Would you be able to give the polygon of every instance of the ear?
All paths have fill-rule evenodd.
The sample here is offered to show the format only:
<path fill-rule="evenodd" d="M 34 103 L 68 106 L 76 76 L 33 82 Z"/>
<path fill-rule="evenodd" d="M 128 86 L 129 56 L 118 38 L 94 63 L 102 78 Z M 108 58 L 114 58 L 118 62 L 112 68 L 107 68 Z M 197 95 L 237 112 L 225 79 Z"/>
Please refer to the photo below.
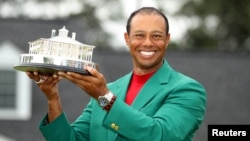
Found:
<path fill-rule="evenodd" d="M 124 38 L 127 45 L 128 47 L 130 45 L 130 41 L 128 40 L 130 40 L 129 37 L 128 33 L 126 31 L 124 34 Z"/>
<path fill-rule="evenodd" d="M 170 34 L 169 32 L 166 38 L 167 42 L 171 41 L 170 40 Z"/>
<path fill-rule="evenodd" d="M 170 33 L 168 33 L 168 35 L 166 37 L 166 46 L 165 47 L 167 48 L 170 41 Z"/>

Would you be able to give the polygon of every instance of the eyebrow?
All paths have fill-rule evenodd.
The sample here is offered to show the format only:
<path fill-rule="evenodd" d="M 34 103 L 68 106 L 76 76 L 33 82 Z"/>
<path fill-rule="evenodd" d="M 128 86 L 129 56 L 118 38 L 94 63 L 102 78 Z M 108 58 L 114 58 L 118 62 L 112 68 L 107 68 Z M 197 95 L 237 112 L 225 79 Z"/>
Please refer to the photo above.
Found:
<path fill-rule="evenodd" d="M 156 30 L 149 32 L 152 33 L 157 33 L 164 34 L 164 32 Z M 141 30 L 137 30 L 132 33 L 136 33 L 147 32 L 142 30 Z"/>

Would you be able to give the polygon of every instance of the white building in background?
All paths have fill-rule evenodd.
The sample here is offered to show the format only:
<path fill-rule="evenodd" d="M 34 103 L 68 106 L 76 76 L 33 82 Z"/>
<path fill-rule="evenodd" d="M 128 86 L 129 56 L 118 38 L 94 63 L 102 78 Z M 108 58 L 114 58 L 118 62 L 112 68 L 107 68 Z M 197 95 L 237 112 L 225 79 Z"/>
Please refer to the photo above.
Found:
<path fill-rule="evenodd" d="M 0 120 L 29 120 L 31 117 L 31 82 L 28 78 L 25 73 L 17 71 L 13 69 L 14 64 L 15 64 L 19 61 L 19 57 L 22 52 L 19 48 L 10 42 L 9 41 L 5 41 L 0 44 Z"/>

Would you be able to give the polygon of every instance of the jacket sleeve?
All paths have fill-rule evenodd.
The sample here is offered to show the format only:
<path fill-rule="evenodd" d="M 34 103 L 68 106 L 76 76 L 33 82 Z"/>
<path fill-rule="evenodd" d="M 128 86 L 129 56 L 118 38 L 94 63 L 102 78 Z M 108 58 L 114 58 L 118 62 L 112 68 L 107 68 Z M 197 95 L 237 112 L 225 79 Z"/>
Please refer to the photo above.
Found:
<path fill-rule="evenodd" d="M 81 126 L 75 125 L 73 122 L 72 126 L 68 121 L 66 117 L 65 113 L 63 113 L 52 122 L 48 124 L 47 121 L 47 115 L 44 117 L 39 126 L 39 128 L 41 132 L 47 141 L 89 141 L 89 120 L 91 111 L 90 108 L 90 104 L 91 106 L 90 102 L 87 107 L 84 111 L 78 118 L 84 119 L 82 120 L 85 121 L 81 123 Z"/>
<path fill-rule="evenodd" d="M 117 99 L 112 107 L 111 111 L 107 114 L 104 120 L 104 126 L 110 129 L 119 134 L 118 138 L 123 138 L 124 140 L 143 141 L 161 140 L 182 141 L 191 141 L 193 137 L 194 133 L 198 128 L 203 120 L 205 109 L 206 100 L 206 96 L 204 88 L 198 83 L 194 81 L 188 81 L 174 86 L 168 87 L 160 92 L 148 103 L 140 109 L 135 109 L 131 107 L 124 103 L 121 99 Z"/>

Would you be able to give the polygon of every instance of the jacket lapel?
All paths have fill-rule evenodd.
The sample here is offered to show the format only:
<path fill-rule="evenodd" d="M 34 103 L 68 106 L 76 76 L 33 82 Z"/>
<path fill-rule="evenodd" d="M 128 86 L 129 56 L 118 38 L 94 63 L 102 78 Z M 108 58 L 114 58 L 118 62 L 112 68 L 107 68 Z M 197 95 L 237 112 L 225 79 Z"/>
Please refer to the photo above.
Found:
<path fill-rule="evenodd" d="M 166 60 L 164 60 L 164 62 L 160 69 L 149 79 L 139 93 L 134 101 L 131 106 L 137 109 L 141 109 L 148 101 L 154 97 L 154 95 L 162 89 L 163 89 L 164 85 L 168 83 L 169 78 L 172 71 L 172 69 L 168 64 Z M 124 101 L 125 101 L 125 99 L 128 87 L 131 79 L 132 73 L 131 71 L 130 73 L 123 77 L 122 79 L 118 80 L 117 84 L 113 87 L 112 86 L 112 91 L 113 93 L 118 95 L 117 99 L 118 98 Z M 110 130 L 108 130 L 108 137 L 110 141 L 122 141 L 125 140 L 121 138 L 118 134 L 113 132 Z"/>
<path fill-rule="evenodd" d="M 132 73 L 131 71 L 130 73 L 123 77 L 124 78 L 120 80 L 117 84 L 115 88 L 112 88 L 112 91 L 113 93 L 118 95 L 117 99 L 118 98 L 124 101 L 125 101 L 125 99 L 128 87 L 131 79 Z"/>
<path fill-rule="evenodd" d="M 170 74 L 172 70 L 168 64 L 167 61 L 164 60 L 164 62 L 160 69 L 156 72 L 155 73 L 146 83 L 142 88 L 132 104 L 132 108 L 133 107 L 140 110 L 145 104 L 153 98 L 155 94 L 156 94 L 164 88 L 164 84 L 167 84 L 169 79 Z"/>

